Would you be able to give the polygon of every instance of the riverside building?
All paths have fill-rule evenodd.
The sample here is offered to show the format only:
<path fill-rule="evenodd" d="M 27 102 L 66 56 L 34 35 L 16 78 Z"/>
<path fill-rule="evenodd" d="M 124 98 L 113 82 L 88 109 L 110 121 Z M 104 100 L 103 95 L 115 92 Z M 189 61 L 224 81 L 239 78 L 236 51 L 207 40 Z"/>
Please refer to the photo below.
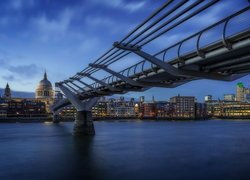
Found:
<path fill-rule="evenodd" d="M 0 105 L 0 111 L 1 117 L 34 117 L 47 116 L 48 113 L 50 113 L 50 107 L 54 102 L 54 91 L 51 83 L 48 79 L 47 77 L 47 73 L 45 71 L 43 79 L 42 79 L 39 83 L 36 89 L 35 96 L 35 98 L 20 98 L 12 97 L 11 90 L 9 85 L 7 82 L 6 88 L 5 88 L 3 97 L 1 98 Z"/>
<path fill-rule="evenodd" d="M 224 96 L 224 100 L 213 100 L 205 101 L 205 103 L 207 107 L 207 113 L 210 117 L 219 118 L 233 118 L 231 119 L 240 118 L 249 119 L 250 117 L 250 88 L 246 88 L 243 83 L 239 82 L 241 83 L 237 83 L 236 88 L 236 95 L 232 94 L 225 94 Z"/>
<path fill-rule="evenodd" d="M 195 97 L 189 96 L 181 96 L 180 95 L 170 98 L 170 102 L 173 103 L 175 103 L 175 107 L 176 107 L 174 115 L 176 118 L 185 119 L 195 118 Z"/>
<path fill-rule="evenodd" d="M 248 102 L 246 101 L 250 102 L 249 95 L 250 97 L 250 88 L 246 88 L 242 82 L 238 82 L 240 83 L 237 83 L 236 88 L 236 101 L 241 102 Z"/>
<path fill-rule="evenodd" d="M 38 117 L 45 116 L 46 112 L 46 107 L 45 103 L 36 99 L 32 98 L 25 98 L 27 99 L 21 98 L 12 98 L 11 95 L 11 90 L 9 84 L 7 84 L 5 89 L 3 98 L 0 98 L 0 116 L 1 118 L 12 117 Z"/>
<path fill-rule="evenodd" d="M 129 101 L 125 101 L 124 97 L 119 97 L 121 98 L 117 99 L 112 98 L 107 101 L 107 116 L 112 117 L 129 118 L 137 117 L 136 116 L 136 103 L 134 99 L 132 97 Z"/>
<path fill-rule="evenodd" d="M 250 103 L 234 101 L 218 101 L 218 103 L 213 106 L 213 116 L 217 118 L 244 118 L 249 119 L 250 117 Z"/>

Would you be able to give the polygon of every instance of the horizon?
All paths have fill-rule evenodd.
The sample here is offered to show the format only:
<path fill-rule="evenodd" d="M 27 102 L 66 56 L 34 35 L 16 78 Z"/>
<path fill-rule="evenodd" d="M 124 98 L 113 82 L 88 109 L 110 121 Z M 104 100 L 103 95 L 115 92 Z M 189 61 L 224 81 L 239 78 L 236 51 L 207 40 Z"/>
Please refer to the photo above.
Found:
<path fill-rule="evenodd" d="M 213 93 L 207 94 L 200 98 L 194 95 L 184 94 L 186 95 L 184 95 L 180 93 L 174 94 L 176 95 L 169 96 L 165 98 L 165 97 L 162 99 L 156 97 L 159 97 L 153 94 L 150 96 L 145 96 L 145 100 L 146 102 L 151 100 L 154 95 L 155 102 L 156 101 L 169 101 L 171 97 L 178 96 L 178 95 L 183 96 L 194 96 L 198 103 L 199 102 L 204 102 L 204 99 L 206 95 L 212 95 L 214 101 L 215 100 L 219 100 L 224 99 L 224 95 L 229 94 L 236 94 L 236 87 L 238 83 L 243 83 L 244 87 L 246 88 L 250 88 L 250 82 L 248 86 L 247 87 L 247 82 L 239 81 L 244 78 L 240 78 L 242 79 L 239 79 L 232 82 L 235 82 L 234 87 L 235 92 L 221 94 L 220 96 L 216 97 L 215 97 Z M 127 93 L 123 95 L 122 93 L 121 95 L 117 94 L 112 96 L 105 96 L 103 97 L 110 98 L 116 98 L 116 99 L 120 97 L 124 97 L 128 99 L 129 98 L 134 98 L 137 100 L 138 100 L 140 96 L 131 96 L 127 95 L 130 93 Z M 8 83 L 12 92 L 17 93 L 29 93 L 34 95 L 35 98 L 35 89 L 32 93 L 32 91 L 19 91 L 11 88 L 11 84 L 7 82 L 6 84 Z M 4 91 L 5 87 L 0 87 L 0 91 Z M 52 85 L 54 90 L 55 90 L 54 86 Z M 0 98 L 2 94 L 0 92 Z M 19 97 L 13 97 L 15 98 L 19 98 Z M 165 89 L 167 88 L 163 88 L 161 89 Z M 226 83 L 228 82 L 223 82 Z M 134 94 L 133 92 L 132 94 Z M 144 96 L 143 94 L 142 96 Z"/>

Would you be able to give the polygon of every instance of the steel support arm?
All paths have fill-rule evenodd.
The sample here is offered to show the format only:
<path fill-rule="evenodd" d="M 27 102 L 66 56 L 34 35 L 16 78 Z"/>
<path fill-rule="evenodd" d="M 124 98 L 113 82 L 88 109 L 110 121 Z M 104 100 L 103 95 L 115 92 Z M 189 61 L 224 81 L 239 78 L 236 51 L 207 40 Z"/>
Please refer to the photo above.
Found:
<path fill-rule="evenodd" d="M 58 84 L 58 86 L 66 96 L 69 100 L 71 103 L 72 104 L 75 106 L 78 111 L 81 111 L 86 109 L 85 104 L 83 104 L 76 94 L 72 93 L 68 88 L 63 85 L 58 83 L 57 86 Z"/>
<path fill-rule="evenodd" d="M 167 73 L 173 76 L 182 77 L 195 77 L 209 79 L 220 80 L 227 81 L 231 81 L 232 76 L 226 76 L 215 73 L 210 73 L 198 71 L 181 69 L 175 67 L 168 63 L 166 63 L 155 57 L 141 50 L 140 47 L 137 46 L 120 44 L 116 42 L 114 45 L 117 48 L 130 51 L 142 57 L 152 63 L 156 65 L 160 68 L 164 69 Z"/>
<path fill-rule="evenodd" d="M 79 93 L 75 88 L 68 84 L 68 82 L 64 82 L 64 84 L 75 92 L 76 94 Z"/>
<path fill-rule="evenodd" d="M 70 83 L 76 86 L 76 87 L 80 87 L 74 84 L 76 83 L 71 82 L 74 80 L 66 80 L 62 82 L 71 89 L 76 92 L 76 95 L 83 97 L 85 97 L 84 94 L 83 94 L 70 85 L 67 83 Z"/>
<path fill-rule="evenodd" d="M 94 106 L 99 99 L 99 97 L 94 97 L 84 101 L 82 101 L 73 93 L 66 87 L 60 83 L 57 83 L 57 85 L 62 91 L 66 96 L 72 105 L 76 107 L 77 111 L 90 111 L 93 106 Z"/>
<path fill-rule="evenodd" d="M 130 84 L 127 80 L 133 81 L 138 84 L 134 85 L 136 86 L 149 87 L 158 87 L 173 88 L 181 85 L 185 83 L 181 82 L 180 82 L 172 84 L 168 84 L 155 82 L 142 81 L 138 80 L 140 81 L 135 81 L 125 76 L 123 77 L 119 78 Z M 108 71 L 106 72 L 113 71 L 109 69 L 106 66 L 102 65 L 90 64 L 91 67 L 99 68 L 104 70 L 104 68 Z M 117 78 L 118 76 L 119 75 L 124 76 L 118 73 Z M 116 74 L 113 74 L 110 72 L 111 74 L 116 76 Z M 133 85 L 132 83 L 131 85 Z"/>
<path fill-rule="evenodd" d="M 72 81 L 70 83 L 74 85 L 80 89 L 80 91 L 81 89 L 83 94 L 88 94 L 89 96 L 90 93 L 86 91 L 83 87 L 78 86 L 77 84 Z M 71 77 L 70 79 L 69 77 L 69 79 L 77 81 L 80 79 Z"/>
<path fill-rule="evenodd" d="M 153 82 L 144 81 L 140 81 L 141 83 L 145 83 L 144 84 L 149 86 L 150 87 L 159 87 L 170 88 L 174 88 L 182 85 L 190 81 L 179 82 L 169 83 L 165 84 L 167 83 Z"/>
<path fill-rule="evenodd" d="M 107 95 L 107 93 L 100 91 L 88 84 L 80 80 L 81 79 L 76 79 L 77 81 L 81 83 L 95 92 L 99 94 L 106 95 Z"/>
<path fill-rule="evenodd" d="M 81 74 L 87 77 L 100 84 L 103 86 L 107 87 L 109 90 L 117 92 L 118 90 L 118 92 L 123 90 L 120 90 L 122 89 L 116 88 L 96 78 L 90 75 L 90 74 L 83 73 Z"/>
<path fill-rule="evenodd" d="M 127 45 L 126 47 L 124 44 L 120 44 L 117 42 L 115 42 L 114 45 L 116 48 L 130 51 L 142 57 L 152 63 L 155 64 L 159 67 L 164 69 L 169 75 L 174 76 L 183 76 L 178 71 L 178 69 L 169 64 L 164 62 L 153 56 L 142 51 L 141 52 L 141 48 L 137 46 Z"/>
<path fill-rule="evenodd" d="M 147 86 L 142 83 L 132 80 L 132 79 L 125 76 L 112 70 L 107 67 L 108 66 L 103 65 L 89 64 L 89 66 L 101 69 L 115 76 L 129 84 L 133 86 L 137 86 L 142 87 Z"/>
<path fill-rule="evenodd" d="M 70 83 L 72 84 L 84 92 L 84 89 L 72 81 Z"/>

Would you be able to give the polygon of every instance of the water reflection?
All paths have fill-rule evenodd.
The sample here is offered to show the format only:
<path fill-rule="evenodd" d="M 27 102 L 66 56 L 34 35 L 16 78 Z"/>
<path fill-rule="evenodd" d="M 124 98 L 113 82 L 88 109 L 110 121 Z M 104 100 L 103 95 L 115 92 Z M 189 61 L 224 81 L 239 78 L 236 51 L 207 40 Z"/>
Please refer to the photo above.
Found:
<path fill-rule="evenodd" d="M 24 124 L 20 123 L 16 124 L 0 124 L 0 179 L 43 179 L 134 179 L 225 179 L 250 179 L 249 166 L 250 168 L 250 121 L 216 121 L 184 122 L 126 121 L 95 122 L 96 132 L 96 136 L 76 137 L 72 136 L 73 123 L 62 123 L 58 124 L 44 123 Z"/>

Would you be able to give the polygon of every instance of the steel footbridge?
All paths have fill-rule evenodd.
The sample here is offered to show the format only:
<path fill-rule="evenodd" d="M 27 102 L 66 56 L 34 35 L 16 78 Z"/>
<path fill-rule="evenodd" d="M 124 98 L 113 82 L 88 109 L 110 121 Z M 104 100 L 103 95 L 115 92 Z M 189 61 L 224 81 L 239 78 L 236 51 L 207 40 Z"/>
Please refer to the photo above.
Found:
<path fill-rule="evenodd" d="M 112 48 L 110 49 L 87 67 L 73 76 L 63 81 L 55 83 L 60 88 L 67 98 L 59 101 L 53 105 L 52 110 L 55 112 L 70 104 L 74 105 L 78 111 L 88 111 L 93 106 L 100 96 L 106 96 L 116 94 L 123 94 L 132 91 L 144 91 L 152 87 L 157 87 L 174 88 L 194 80 L 207 79 L 225 81 L 232 81 L 249 74 L 250 70 L 250 18 L 249 5 L 243 8 L 202 29 L 197 31 L 182 39 L 173 43 L 167 47 L 154 49 L 158 49 L 157 53 L 151 53 L 148 45 L 153 46 L 155 41 L 163 37 L 168 40 L 168 33 L 173 32 L 188 21 L 193 21 L 202 13 L 212 7 L 217 5 L 218 0 L 205 1 L 199 0 L 190 2 L 186 0 L 178 1 L 173 1 L 169 0 L 164 4 L 122 39 L 120 41 L 114 42 Z M 139 62 L 120 71 L 112 68 L 112 64 L 117 63 L 121 63 L 132 54 L 141 58 Z M 95 74 L 99 72 L 103 72 L 109 74 L 103 78 L 97 78 Z M 220 34 L 215 38 L 211 41 L 210 38 L 214 34 Z M 93 84 L 86 83 L 86 79 L 93 81 Z"/>

